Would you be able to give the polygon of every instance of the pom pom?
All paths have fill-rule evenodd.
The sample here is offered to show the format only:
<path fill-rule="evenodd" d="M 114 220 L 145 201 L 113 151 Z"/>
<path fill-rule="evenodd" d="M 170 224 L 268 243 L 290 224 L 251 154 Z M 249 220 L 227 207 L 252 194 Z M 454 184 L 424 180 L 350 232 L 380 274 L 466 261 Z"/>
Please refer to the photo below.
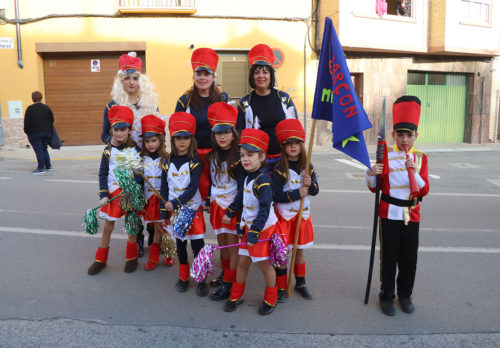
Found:
<path fill-rule="evenodd" d="M 128 55 L 132 57 L 137 57 L 137 53 L 134 51 L 130 51 L 132 52 L 128 52 Z"/>
<path fill-rule="evenodd" d="M 215 272 L 213 260 L 214 248 L 212 245 L 206 244 L 200 251 L 197 256 L 194 260 L 190 269 L 190 274 L 193 279 L 198 283 L 205 281 L 205 280 L 209 274 L 214 274 Z"/>
<path fill-rule="evenodd" d="M 143 160 L 138 153 L 134 148 L 126 148 L 116 154 L 115 159 L 117 166 L 122 168 L 128 171 L 133 171 L 131 172 L 138 173 L 143 172 L 144 168 L 144 164 Z"/>
<path fill-rule="evenodd" d="M 176 238 L 183 239 L 187 232 L 190 228 L 194 217 L 195 217 L 196 211 L 190 204 L 186 204 L 173 212 L 170 220 L 172 228 L 173 228 Z"/>
<path fill-rule="evenodd" d="M 175 258 L 176 256 L 176 247 L 172 239 L 168 235 L 164 233 L 162 236 L 161 248 L 161 252 L 163 253 L 165 257 L 170 258 Z"/>
<path fill-rule="evenodd" d="M 271 264 L 275 267 L 282 267 L 287 265 L 288 257 L 288 251 L 289 251 L 285 237 L 282 238 L 279 234 L 275 233 L 271 236 L 270 251 L 270 260 Z"/>
<path fill-rule="evenodd" d="M 93 235 L 97 233 L 99 225 L 98 220 L 96 214 L 96 208 L 92 209 L 88 209 L 84 215 L 84 219 L 82 225 L 85 229 L 85 232 L 91 235 Z"/>
<path fill-rule="evenodd" d="M 124 231 L 130 235 L 130 236 L 134 236 L 136 235 L 143 230 L 143 227 L 142 222 L 135 212 L 131 211 L 130 211 L 125 215 L 125 220 Z"/>
<path fill-rule="evenodd" d="M 113 170 L 118 184 L 122 190 L 123 194 L 120 204 L 123 210 L 127 211 L 132 210 L 139 210 L 143 209 L 146 203 L 143 191 L 141 187 L 133 178 L 130 172 L 122 167 L 117 167 Z"/>

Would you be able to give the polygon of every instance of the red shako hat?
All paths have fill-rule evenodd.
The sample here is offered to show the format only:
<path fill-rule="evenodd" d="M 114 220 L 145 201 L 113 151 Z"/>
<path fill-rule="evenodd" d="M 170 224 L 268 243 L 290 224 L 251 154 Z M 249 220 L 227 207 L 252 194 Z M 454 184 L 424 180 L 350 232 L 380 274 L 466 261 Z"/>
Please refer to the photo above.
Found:
<path fill-rule="evenodd" d="M 207 71 L 213 74 L 217 68 L 218 60 L 219 62 L 219 57 L 216 52 L 212 49 L 208 48 L 200 48 L 195 50 L 192 54 L 191 61 L 192 67 L 194 72 L 196 71 L 203 70 Z"/>
<path fill-rule="evenodd" d="M 420 117 L 421 109 L 421 102 L 419 98 L 415 96 L 406 95 L 400 97 L 394 102 L 393 107 L 393 131 L 400 130 L 416 131 L 418 127 Z"/>
<path fill-rule="evenodd" d="M 237 109 L 233 106 L 229 104 L 222 102 L 218 102 L 210 105 L 208 109 L 207 116 L 209 122 L 211 127 L 212 132 L 216 133 L 225 131 L 234 128 L 236 124 L 238 113 Z"/>
<path fill-rule="evenodd" d="M 142 67 L 142 62 L 141 58 L 138 58 L 136 52 L 129 52 L 128 54 L 124 54 L 120 56 L 119 61 L 119 70 L 122 71 L 129 73 L 135 73 L 139 72 L 140 74 Z"/>
<path fill-rule="evenodd" d="M 176 112 L 170 116 L 169 123 L 168 128 L 169 126 L 169 132 L 171 137 L 176 136 L 188 136 L 196 134 L 196 121 L 193 115 L 185 112 Z"/>
<path fill-rule="evenodd" d="M 156 135 L 163 135 L 165 132 L 166 122 L 154 115 L 147 115 L 141 118 L 141 123 L 142 137 L 147 138 Z"/>
<path fill-rule="evenodd" d="M 255 45 L 249 52 L 248 57 L 250 66 L 257 65 L 262 65 L 273 66 L 275 59 L 274 54 L 272 50 L 268 45 L 264 44 Z"/>
<path fill-rule="evenodd" d="M 134 120 L 134 113 L 130 108 L 125 106 L 116 105 L 111 107 L 108 113 L 108 119 L 112 128 L 119 128 L 132 127 Z"/>
<path fill-rule="evenodd" d="M 291 119 L 286 119 L 281 121 L 277 124 L 275 128 L 276 134 L 278 141 L 282 144 L 291 141 L 300 141 L 305 142 L 305 132 L 303 126 L 299 120 L 294 118 L 289 118 Z"/>
<path fill-rule="evenodd" d="M 249 151 L 256 152 L 261 151 L 265 153 L 267 152 L 269 144 L 269 135 L 265 132 L 258 129 L 249 128 L 242 130 L 240 138 L 240 145 L 244 148 Z"/>

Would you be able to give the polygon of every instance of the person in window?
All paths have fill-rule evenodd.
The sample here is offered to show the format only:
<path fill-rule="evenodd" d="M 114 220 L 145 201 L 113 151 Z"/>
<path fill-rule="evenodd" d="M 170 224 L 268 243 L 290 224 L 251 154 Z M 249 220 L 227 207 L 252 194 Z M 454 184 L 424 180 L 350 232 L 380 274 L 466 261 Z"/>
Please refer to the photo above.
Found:
<path fill-rule="evenodd" d="M 248 58 L 250 66 L 249 83 L 254 90 L 242 98 L 239 102 L 237 107 L 238 111 L 237 130 L 241 131 L 248 128 L 261 129 L 269 135 L 270 141 L 266 161 L 270 171 L 281 157 L 281 146 L 277 138 L 275 130 L 276 125 L 281 121 L 288 118 L 297 118 L 297 113 L 292 99 L 288 94 L 275 88 L 275 72 L 272 66 L 275 59 L 272 49 L 268 46 L 264 44 L 258 44 L 249 51 Z"/>
<path fill-rule="evenodd" d="M 398 0 L 396 6 L 396 12 L 397 16 L 405 16 L 409 17 L 410 15 L 410 6 L 411 8 L 410 1 L 408 0 Z"/>

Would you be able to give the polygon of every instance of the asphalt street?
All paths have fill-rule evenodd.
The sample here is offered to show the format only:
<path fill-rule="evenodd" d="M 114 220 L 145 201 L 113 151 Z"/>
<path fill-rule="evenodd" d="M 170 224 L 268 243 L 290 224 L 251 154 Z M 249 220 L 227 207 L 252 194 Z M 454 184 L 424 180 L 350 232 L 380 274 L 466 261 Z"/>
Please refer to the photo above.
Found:
<path fill-rule="evenodd" d="M 187 293 L 179 294 L 174 287 L 177 277 L 177 263 L 171 268 L 161 267 L 149 273 L 142 269 L 148 258 L 141 258 L 138 271 L 129 275 L 123 272 L 126 237 L 120 221 L 113 232 L 108 265 L 101 274 L 91 277 L 85 272 L 93 259 L 100 235 L 86 236 L 81 226 L 84 211 L 98 205 L 97 174 L 102 146 L 68 147 L 52 152 L 54 170 L 41 175 L 30 174 L 35 167 L 33 151 L 0 148 L 0 277 L 2 281 L 0 297 L 0 347 L 27 347 L 50 346 L 72 347 L 177 346 L 272 346 L 371 347 L 407 346 L 412 347 L 500 347 L 500 201 L 500 146 L 493 144 L 482 146 L 462 144 L 455 146 L 423 146 L 429 155 L 430 195 L 423 200 L 419 260 L 414 294 L 415 314 L 407 315 L 398 308 L 396 317 L 386 317 L 380 311 L 378 300 L 378 256 L 377 252 L 369 305 L 363 304 L 367 276 L 375 196 L 367 190 L 362 168 L 334 149 L 318 149 L 313 155 L 313 162 L 319 174 L 320 194 L 312 199 L 312 211 L 316 237 L 314 247 L 306 251 L 308 284 L 315 298 L 308 302 L 292 292 L 289 302 L 279 305 L 272 315 L 263 318 L 256 313 L 264 292 L 263 277 L 255 267 L 250 270 L 244 302 L 234 313 L 223 313 L 223 304 L 197 297 L 193 280 Z M 213 234 L 209 230 L 207 242 L 216 243 Z"/>

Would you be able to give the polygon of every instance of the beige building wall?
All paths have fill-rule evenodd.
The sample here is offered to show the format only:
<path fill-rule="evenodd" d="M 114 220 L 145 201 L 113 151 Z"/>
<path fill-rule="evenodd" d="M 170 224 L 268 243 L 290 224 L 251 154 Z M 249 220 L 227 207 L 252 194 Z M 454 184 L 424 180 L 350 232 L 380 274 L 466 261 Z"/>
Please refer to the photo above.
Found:
<path fill-rule="evenodd" d="M 272 47 L 281 49 L 285 55 L 285 62 L 277 71 L 278 87 L 291 95 L 297 107 L 299 114 L 303 116 L 305 98 L 311 101 L 314 94 L 316 63 L 309 47 L 305 47 L 307 26 L 303 19 L 311 15 L 311 2 L 302 0 L 287 1 L 285 7 L 282 2 L 230 0 L 215 1 L 205 0 L 196 0 L 197 13 L 193 16 L 166 15 L 107 17 L 70 17 L 80 14 L 114 15 L 118 11 L 114 0 L 65 1 L 57 0 L 20 0 L 20 18 L 35 18 L 56 13 L 69 16 L 60 18 L 52 18 L 21 25 L 23 69 L 18 67 L 17 48 L 0 50 L 0 73 L 3 80 L 9 82 L 0 85 L 0 102 L 5 131 L 9 137 L 9 128 L 17 131 L 11 138 L 18 143 L 24 136 L 20 127 L 22 120 L 9 118 L 8 101 L 22 101 L 23 111 L 31 104 L 30 95 L 33 90 L 44 91 L 43 56 L 35 50 L 38 43 L 54 43 L 145 42 L 147 74 L 156 86 L 159 97 L 159 108 L 162 114 L 173 113 L 178 97 L 192 85 L 192 70 L 190 65 L 191 43 L 195 48 L 210 47 L 220 51 L 237 51 L 246 52 L 256 44 L 265 43 Z M 2 24 L 0 28 L 0 37 L 16 38 L 16 28 L 14 24 Z M 13 0 L 6 3 L 6 18 L 14 19 Z M 311 102 L 307 109 L 313 108 Z"/>

